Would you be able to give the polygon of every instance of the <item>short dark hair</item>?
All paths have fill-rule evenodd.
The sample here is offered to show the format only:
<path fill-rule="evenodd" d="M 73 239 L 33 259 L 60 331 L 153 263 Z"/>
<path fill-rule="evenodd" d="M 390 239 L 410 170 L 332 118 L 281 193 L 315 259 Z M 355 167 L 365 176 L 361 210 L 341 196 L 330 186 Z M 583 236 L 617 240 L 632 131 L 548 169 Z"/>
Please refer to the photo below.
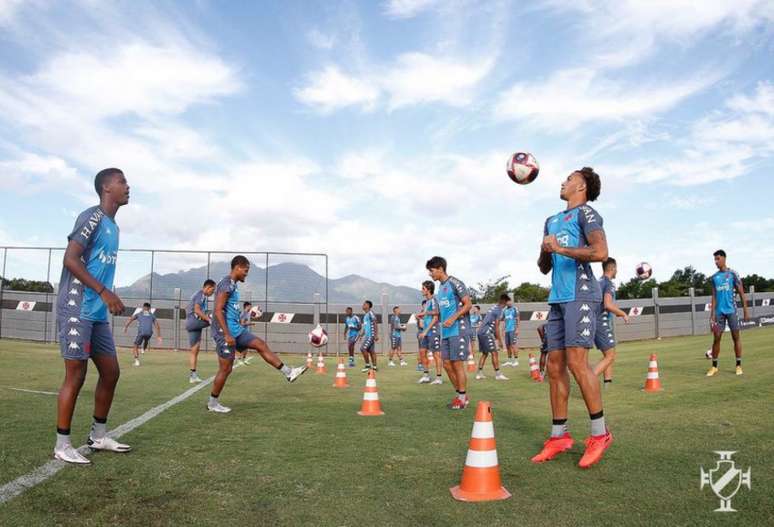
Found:
<path fill-rule="evenodd" d="M 393 308 L 393 312 L 398 309 L 399 309 L 399 306 L 394 306 Z"/>
<path fill-rule="evenodd" d="M 365 302 L 363 302 L 369 306 L 369 308 L 372 308 L 373 307 L 373 303 L 369 300 L 365 300 Z"/>
<path fill-rule="evenodd" d="M 203 284 L 202 288 L 208 287 L 208 286 L 212 287 L 216 286 L 216 285 L 215 281 L 211 279 L 207 279 Z"/>
<path fill-rule="evenodd" d="M 499 299 L 502 301 L 502 300 L 509 301 L 511 300 L 511 297 L 506 293 L 504 293 L 500 295 Z"/>
<path fill-rule="evenodd" d="M 588 201 L 594 201 L 599 197 L 601 189 L 601 181 L 599 175 L 590 167 L 584 167 L 576 172 L 581 174 L 585 181 L 587 187 L 586 196 Z"/>
<path fill-rule="evenodd" d="M 427 280 L 422 283 L 423 288 L 424 287 L 432 294 L 434 293 L 435 285 L 433 281 Z"/>
<path fill-rule="evenodd" d="M 436 268 L 441 268 L 445 272 L 447 268 L 447 264 L 446 260 L 442 257 L 438 256 L 434 256 L 426 262 L 426 269 L 431 270 L 429 269 Z"/>
<path fill-rule="evenodd" d="M 246 300 L 243 304 L 243 308 L 247 308 L 248 306 L 252 306 L 251 302 L 247 301 Z"/>
<path fill-rule="evenodd" d="M 347 307 L 346 306 L 345 311 L 352 311 L 352 307 Z"/>
<path fill-rule="evenodd" d="M 148 302 L 146 302 L 143 304 L 143 308 L 144 307 L 150 308 L 151 306 L 152 305 Z"/>
<path fill-rule="evenodd" d="M 721 256 L 725 258 L 727 256 L 725 251 L 723 249 L 719 249 L 713 253 L 713 256 Z"/>
<path fill-rule="evenodd" d="M 480 305 L 477 304 L 472 307 L 474 307 L 480 310 Z"/>
<path fill-rule="evenodd" d="M 614 265 L 618 265 L 615 259 L 611 257 L 610 257 L 603 262 L 603 270 L 607 270 L 610 266 Z"/>
<path fill-rule="evenodd" d="M 250 262 L 249 261 L 245 256 L 241 255 L 236 255 L 231 261 L 231 269 L 233 269 L 238 266 L 245 266 L 249 267 L 250 266 Z"/>
<path fill-rule="evenodd" d="M 97 173 L 95 177 L 94 183 L 95 189 L 97 193 L 101 198 L 102 195 L 103 185 L 111 178 L 116 175 L 123 175 L 123 173 L 120 169 L 116 168 L 106 168 Z"/>

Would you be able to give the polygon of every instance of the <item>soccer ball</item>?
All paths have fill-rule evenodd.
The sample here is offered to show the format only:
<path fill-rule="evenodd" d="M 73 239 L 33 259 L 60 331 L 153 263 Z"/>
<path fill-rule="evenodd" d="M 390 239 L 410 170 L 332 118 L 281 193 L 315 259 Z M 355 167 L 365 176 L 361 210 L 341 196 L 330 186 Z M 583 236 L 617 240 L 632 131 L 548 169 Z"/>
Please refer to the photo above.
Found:
<path fill-rule="evenodd" d="M 255 319 L 259 319 L 262 317 L 263 313 L 260 307 L 258 306 L 253 306 L 250 311 L 251 317 Z"/>
<path fill-rule="evenodd" d="M 309 332 L 308 337 L 309 342 L 312 346 L 317 348 L 322 347 L 326 345 L 328 341 L 328 335 L 325 329 L 318 324 L 313 330 Z"/>
<path fill-rule="evenodd" d="M 712 353 L 712 349 L 710 349 L 706 351 L 704 355 L 706 359 L 711 359 L 713 358 Z"/>
<path fill-rule="evenodd" d="M 531 183 L 537 178 L 539 171 L 539 165 L 537 160 L 532 154 L 523 152 L 517 152 L 510 157 L 506 166 L 507 173 L 511 180 L 518 184 L 525 185 Z"/>
<path fill-rule="evenodd" d="M 637 277 L 641 280 L 645 280 L 649 279 L 652 275 L 653 270 L 649 263 L 644 262 L 640 262 L 637 266 L 635 270 Z"/>

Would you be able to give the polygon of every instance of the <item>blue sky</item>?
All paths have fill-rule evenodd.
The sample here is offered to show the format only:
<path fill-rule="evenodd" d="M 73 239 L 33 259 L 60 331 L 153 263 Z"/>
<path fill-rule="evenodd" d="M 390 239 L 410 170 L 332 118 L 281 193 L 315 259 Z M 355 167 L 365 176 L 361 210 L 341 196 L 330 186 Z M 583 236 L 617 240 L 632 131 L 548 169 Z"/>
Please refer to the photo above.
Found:
<path fill-rule="evenodd" d="M 726 248 L 730 265 L 742 273 L 772 274 L 774 215 L 771 205 L 774 144 L 774 6 L 769 2 L 615 1 L 611 0 L 511 2 L 408 0 L 373 2 L 64 2 L 0 0 L 0 244 L 61 245 L 77 212 L 94 203 L 93 174 L 108 165 L 124 169 L 132 187 L 132 203 L 119 212 L 123 247 L 328 252 L 333 277 L 356 273 L 382 281 L 414 285 L 424 278 L 423 263 L 434 254 L 446 256 L 452 273 L 470 284 L 510 273 L 513 282 L 547 281 L 535 265 L 544 218 L 560 210 L 559 183 L 573 169 L 590 164 L 603 176 L 602 198 L 594 204 L 605 220 L 611 254 L 619 260 L 620 278 L 628 280 L 637 261 L 650 261 L 659 280 L 685 264 L 711 273 L 713 249 Z M 539 178 L 526 188 L 511 184 L 503 169 L 509 153 L 530 150 L 542 164 Z M 191 262 L 168 261 L 169 271 Z"/>

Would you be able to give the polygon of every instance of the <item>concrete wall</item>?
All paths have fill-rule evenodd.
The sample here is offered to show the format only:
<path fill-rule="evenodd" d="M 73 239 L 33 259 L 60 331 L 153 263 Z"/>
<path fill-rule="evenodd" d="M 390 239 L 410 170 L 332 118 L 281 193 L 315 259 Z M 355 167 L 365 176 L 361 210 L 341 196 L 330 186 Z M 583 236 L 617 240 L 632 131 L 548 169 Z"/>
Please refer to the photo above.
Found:
<path fill-rule="evenodd" d="M 265 314 L 250 330 L 267 341 L 272 348 L 284 353 L 305 353 L 311 349 L 307 342 L 307 334 L 314 326 L 317 308 L 322 324 L 328 328 L 329 338 L 328 353 L 347 352 L 343 329 L 344 311 L 347 305 L 335 304 L 326 304 L 295 304 L 271 303 L 264 308 Z M 643 308 L 643 315 L 631 318 L 630 325 L 617 320 L 615 327 L 618 340 L 624 341 L 697 334 L 709 334 L 709 315 L 704 306 L 710 302 L 710 297 L 694 297 L 692 314 L 690 297 L 619 301 L 619 305 L 627 312 L 633 307 Z M 2 308 L 0 312 L 0 338 L 7 338 L 46 342 L 58 341 L 56 332 L 55 295 L 6 291 L 2 293 Z M 185 304 L 172 300 L 156 300 L 154 304 L 164 340 L 161 347 L 167 349 L 187 349 L 187 334 L 184 327 Z M 548 311 L 548 305 L 541 303 L 518 303 L 521 319 L 521 332 L 520 345 L 524 347 L 538 347 L 536 328 L 544 322 L 530 320 L 534 311 Z M 132 325 L 127 334 L 123 334 L 123 327 L 134 309 L 141 306 L 142 301 L 126 300 L 127 310 L 123 316 L 112 317 L 113 332 L 118 346 L 131 346 L 136 333 L 136 324 Z M 774 316 L 774 293 L 750 293 L 749 298 L 751 316 Z M 383 315 L 390 314 L 393 306 L 386 297 L 374 300 L 380 326 L 380 351 L 387 351 L 389 346 L 388 325 L 382 323 Z M 409 324 L 403 339 L 404 352 L 417 352 L 416 325 Z M 269 323 L 274 312 L 296 313 L 293 323 L 288 324 Z M 411 314 L 419 311 L 419 305 L 401 305 L 402 321 L 407 322 Z M 202 346 L 203 350 L 212 351 L 213 343 L 209 331 L 205 330 Z M 37 302 L 33 311 L 20 311 L 15 308 L 22 301 Z M 361 314 L 360 306 L 353 305 L 356 314 Z M 482 313 L 492 306 L 482 305 Z M 152 346 L 159 347 L 154 339 Z"/>

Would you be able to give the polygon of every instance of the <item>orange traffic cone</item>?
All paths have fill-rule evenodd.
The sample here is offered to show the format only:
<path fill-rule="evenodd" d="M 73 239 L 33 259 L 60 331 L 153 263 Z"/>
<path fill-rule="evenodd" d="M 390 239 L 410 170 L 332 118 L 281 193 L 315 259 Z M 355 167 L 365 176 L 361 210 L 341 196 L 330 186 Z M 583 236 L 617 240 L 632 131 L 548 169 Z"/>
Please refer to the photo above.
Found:
<path fill-rule="evenodd" d="M 385 415 L 381 408 L 379 397 L 376 385 L 376 381 L 374 371 L 370 368 L 364 389 L 362 406 L 358 414 L 362 416 L 374 416 Z"/>
<path fill-rule="evenodd" d="M 346 371 L 342 357 L 340 356 L 335 377 L 335 381 L 332 387 L 339 388 L 348 388 L 349 386 L 347 379 Z"/>
<path fill-rule="evenodd" d="M 477 407 L 475 419 L 465 465 L 463 471 L 460 485 L 449 489 L 455 499 L 462 501 L 485 501 L 502 500 L 511 497 L 510 493 L 502 486 L 499 469 L 491 410 L 491 403 L 487 401 L 480 401 Z"/>
<path fill-rule="evenodd" d="M 649 360 L 648 371 L 644 391 L 649 392 L 657 392 L 663 390 L 659 377 L 656 354 L 651 354 Z"/>
<path fill-rule="evenodd" d="M 531 378 L 536 382 L 543 382 L 543 379 L 540 373 L 538 363 L 536 359 L 532 353 L 529 353 L 529 359 L 528 359 Z"/>
<path fill-rule="evenodd" d="M 320 352 L 318 356 L 316 373 L 319 374 L 326 374 L 327 372 L 325 365 L 324 358 L 322 352 Z"/>
<path fill-rule="evenodd" d="M 468 357 L 467 362 L 467 372 L 475 372 L 476 370 L 476 364 L 473 353 L 471 352 Z"/>
<path fill-rule="evenodd" d="M 307 356 L 306 363 L 307 368 L 312 368 L 313 364 L 312 352 L 308 352 Z"/>
<path fill-rule="evenodd" d="M 433 364 L 434 362 L 434 353 L 430 350 L 428 350 L 427 355 L 428 360 L 428 364 Z"/>

